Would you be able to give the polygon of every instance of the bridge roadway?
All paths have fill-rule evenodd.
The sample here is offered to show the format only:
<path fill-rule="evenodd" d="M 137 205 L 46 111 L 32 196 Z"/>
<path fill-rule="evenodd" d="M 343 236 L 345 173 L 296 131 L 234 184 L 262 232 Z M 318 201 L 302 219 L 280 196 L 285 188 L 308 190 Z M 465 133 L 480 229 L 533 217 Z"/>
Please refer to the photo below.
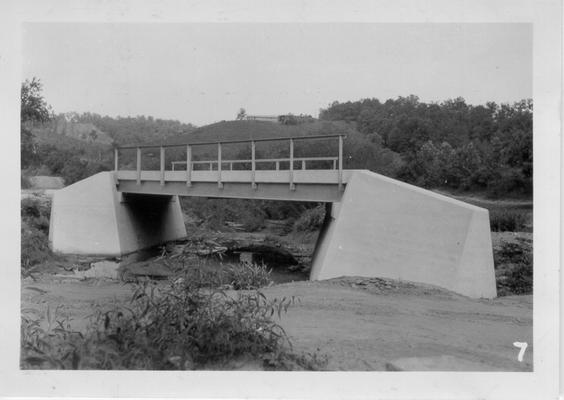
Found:
<path fill-rule="evenodd" d="M 115 172 L 115 176 L 118 192 L 124 193 L 189 196 L 224 198 L 235 198 L 298 201 L 327 202 L 339 202 L 342 196 L 347 183 L 354 170 L 331 170 L 264 170 L 248 171 L 244 170 L 210 171 L 191 171 L 189 180 L 187 180 L 187 171 L 134 171 L 120 170 Z M 342 179 L 338 179 L 341 172 Z"/>

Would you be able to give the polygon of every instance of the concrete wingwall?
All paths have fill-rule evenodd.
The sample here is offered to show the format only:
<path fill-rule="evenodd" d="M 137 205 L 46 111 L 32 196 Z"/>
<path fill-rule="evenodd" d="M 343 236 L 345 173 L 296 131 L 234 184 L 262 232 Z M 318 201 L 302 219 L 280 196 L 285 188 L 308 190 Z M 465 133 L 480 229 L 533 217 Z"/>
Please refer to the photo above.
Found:
<path fill-rule="evenodd" d="M 53 251 L 68 254 L 81 254 L 117 256 L 187 236 L 178 196 L 147 195 L 123 195 L 117 191 L 113 172 L 101 172 L 58 191 L 54 195 L 52 203 L 49 239 Z"/>
<path fill-rule="evenodd" d="M 316 247 L 310 278 L 316 280 L 345 276 L 380 277 L 399 279 L 436 285 L 467 296 L 491 298 L 496 296 L 496 289 L 488 211 L 369 171 L 355 171 L 348 183 L 340 203 L 333 203 L 331 210 L 331 219 L 325 223 Z"/>

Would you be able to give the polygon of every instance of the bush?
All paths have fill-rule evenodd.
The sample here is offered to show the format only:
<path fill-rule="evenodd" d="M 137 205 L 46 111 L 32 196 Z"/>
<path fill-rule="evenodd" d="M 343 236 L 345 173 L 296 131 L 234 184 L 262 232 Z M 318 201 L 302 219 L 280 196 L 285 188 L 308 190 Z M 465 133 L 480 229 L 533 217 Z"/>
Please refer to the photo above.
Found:
<path fill-rule="evenodd" d="M 225 278 L 222 280 L 226 281 L 229 286 L 235 290 L 249 290 L 256 289 L 267 286 L 272 283 L 270 272 L 264 264 L 255 264 L 241 263 L 237 265 L 230 265 L 225 271 Z"/>
<path fill-rule="evenodd" d="M 98 312 L 94 321 L 84 334 L 71 331 L 65 321 L 48 322 L 49 329 L 43 329 L 38 321 L 26 317 L 22 317 L 22 347 L 21 368 L 97 369 L 148 369 L 157 370 L 180 369 L 193 369 L 243 356 L 250 356 L 262 359 L 266 367 L 286 368 L 280 360 L 290 360 L 305 368 L 314 369 L 324 360 L 317 355 L 294 355 L 291 351 L 291 343 L 281 326 L 273 320 L 275 314 L 279 319 L 295 301 L 294 297 L 269 300 L 260 292 L 242 293 L 232 296 L 222 290 L 200 290 L 201 282 L 189 279 L 179 279 L 165 288 L 159 289 L 153 284 L 135 285 L 130 307 L 119 307 L 108 312 Z"/>
<path fill-rule="evenodd" d="M 21 235 L 21 264 L 22 274 L 25 276 L 34 266 L 43 262 L 51 256 L 51 252 L 49 248 L 48 239 L 47 235 L 39 229 L 32 227 L 24 227 L 22 224 Z"/>
<path fill-rule="evenodd" d="M 325 208 L 321 205 L 307 210 L 295 221 L 294 228 L 296 232 L 309 232 L 319 230 L 323 224 L 325 216 Z"/>
<path fill-rule="evenodd" d="M 527 222 L 526 215 L 522 211 L 510 210 L 495 210 L 490 212 L 490 226 L 492 231 L 497 231 L 501 232 L 506 231 L 510 231 L 514 232 L 523 230 Z"/>

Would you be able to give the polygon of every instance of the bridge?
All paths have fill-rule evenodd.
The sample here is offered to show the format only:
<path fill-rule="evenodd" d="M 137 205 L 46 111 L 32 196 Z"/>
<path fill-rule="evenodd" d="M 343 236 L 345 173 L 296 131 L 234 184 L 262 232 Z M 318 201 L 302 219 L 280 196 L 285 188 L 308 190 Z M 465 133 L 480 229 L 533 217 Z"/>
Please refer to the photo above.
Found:
<path fill-rule="evenodd" d="M 178 196 L 322 202 L 326 204 L 326 214 L 313 255 L 310 280 L 325 279 L 342 276 L 384 277 L 432 284 L 472 297 L 496 297 L 496 289 L 488 211 L 366 170 L 345 169 L 343 147 L 345 135 L 327 135 L 199 142 L 142 146 L 123 146 L 114 148 L 114 170 L 97 174 L 56 192 L 53 198 L 49 236 L 52 249 L 59 253 L 119 256 L 168 241 L 184 238 L 187 234 Z M 336 153 L 320 157 L 295 156 L 295 148 L 304 142 L 329 141 Z M 287 157 L 263 157 L 256 148 L 269 143 L 287 150 Z M 148 168 L 142 167 L 145 160 L 154 163 Z M 233 157 L 242 153 L 247 156 Z"/>
<path fill-rule="evenodd" d="M 219 142 L 196 142 L 179 145 L 141 146 L 122 146 L 114 150 L 115 173 L 119 192 L 126 193 L 174 195 L 208 197 L 321 202 L 339 202 L 347 182 L 351 175 L 351 170 L 343 170 L 343 145 L 344 135 L 317 135 L 270 139 L 227 140 Z M 331 157 L 294 157 L 294 150 L 297 142 L 306 141 L 327 141 L 332 140 L 338 142 L 338 155 Z M 257 143 L 286 142 L 289 156 L 285 158 L 256 158 Z M 159 170 L 147 171 L 142 169 L 142 150 L 159 148 Z M 234 145 L 248 145 L 250 152 L 250 159 L 222 159 L 225 148 Z M 136 170 L 120 170 L 119 153 L 127 150 L 136 150 Z M 194 148 L 215 146 L 217 159 L 193 160 Z M 184 161 L 175 160 L 170 162 L 170 169 L 167 169 L 166 152 L 171 149 L 178 149 L 186 156 Z M 315 169 L 310 168 L 313 163 L 319 166 Z"/>

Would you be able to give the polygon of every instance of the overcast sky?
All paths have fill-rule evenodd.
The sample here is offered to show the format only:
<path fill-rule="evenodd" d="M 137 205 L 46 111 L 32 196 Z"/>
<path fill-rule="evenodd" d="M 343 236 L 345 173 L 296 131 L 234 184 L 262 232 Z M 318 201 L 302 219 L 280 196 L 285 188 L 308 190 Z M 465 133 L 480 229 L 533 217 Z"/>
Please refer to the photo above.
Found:
<path fill-rule="evenodd" d="M 149 115 L 202 125 L 216 121 L 234 119 L 239 108 L 244 107 L 249 114 L 305 113 L 317 116 L 319 109 L 334 101 L 344 101 L 375 97 L 382 100 L 415 94 L 423 101 L 440 101 L 461 96 L 474 105 L 489 101 L 510 102 L 532 97 L 532 28 L 530 24 L 123 24 L 56 24 L 35 23 L 23 25 L 23 78 L 39 77 L 44 85 L 44 96 L 55 112 L 86 111 L 112 116 Z"/>

